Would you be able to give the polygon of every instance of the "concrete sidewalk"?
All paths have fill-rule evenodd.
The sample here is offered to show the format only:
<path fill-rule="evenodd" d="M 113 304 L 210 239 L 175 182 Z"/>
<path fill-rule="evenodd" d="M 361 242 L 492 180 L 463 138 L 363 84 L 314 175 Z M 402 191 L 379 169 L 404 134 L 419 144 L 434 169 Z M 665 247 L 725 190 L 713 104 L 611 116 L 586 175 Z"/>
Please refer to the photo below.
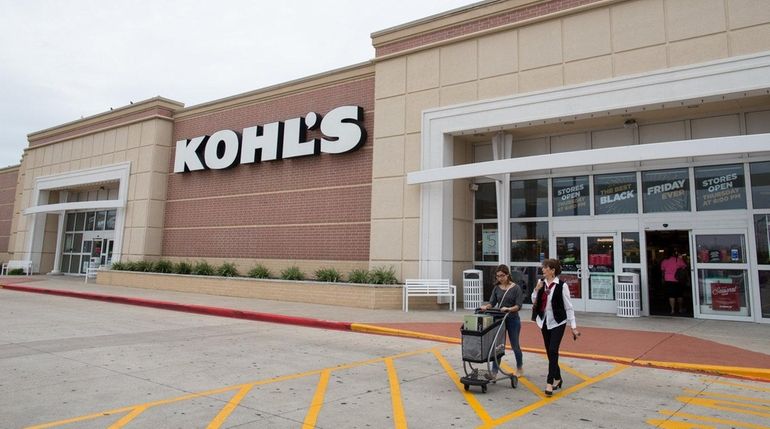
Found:
<path fill-rule="evenodd" d="M 636 365 L 704 372 L 770 381 L 770 325 L 764 324 L 665 317 L 620 318 L 613 315 L 590 313 L 577 313 L 576 318 L 582 335 L 577 342 L 566 336 L 562 346 L 562 355 L 620 362 Z M 460 341 L 460 327 L 463 315 L 472 311 L 421 311 L 375 310 L 175 292 L 84 283 L 82 278 L 58 276 L 0 277 L 0 282 L 9 292 L 19 285 L 18 291 L 55 294 L 198 313 L 281 323 L 292 323 L 331 329 L 347 329 L 362 332 L 421 338 L 456 343 Z M 536 325 L 529 321 L 529 310 L 521 313 L 522 321 L 521 344 L 525 351 L 543 353 L 542 339 Z"/>

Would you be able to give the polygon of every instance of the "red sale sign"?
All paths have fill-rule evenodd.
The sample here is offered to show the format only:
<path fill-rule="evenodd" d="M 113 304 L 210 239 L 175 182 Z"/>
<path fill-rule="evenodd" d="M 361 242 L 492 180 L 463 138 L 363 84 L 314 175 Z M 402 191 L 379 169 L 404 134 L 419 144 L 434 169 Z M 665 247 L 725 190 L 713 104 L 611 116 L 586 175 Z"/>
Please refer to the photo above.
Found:
<path fill-rule="evenodd" d="M 729 311 L 740 311 L 740 302 L 738 292 L 738 285 L 733 283 L 711 283 L 712 310 Z"/>

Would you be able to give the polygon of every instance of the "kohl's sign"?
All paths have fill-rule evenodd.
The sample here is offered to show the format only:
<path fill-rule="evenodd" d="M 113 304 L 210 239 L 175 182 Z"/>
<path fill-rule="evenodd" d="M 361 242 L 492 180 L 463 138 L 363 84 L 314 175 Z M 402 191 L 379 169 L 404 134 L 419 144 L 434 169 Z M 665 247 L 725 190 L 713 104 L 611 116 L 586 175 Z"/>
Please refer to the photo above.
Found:
<path fill-rule="evenodd" d="M 340 154 L 352 151 L 360 147 L 366 141 L 366 132 L 362 124 L 364 110 L 358 106 L 340 106 L 330 111 L 324 117 L 312 112 L 302 117 L 244 128 L 241 133 L 230 130 L 221 130 L 212 134 L 176 141 L 174 168 L 175 173 L 212 169 L 227 169 L 239 164 L 244 164 L 317 155 L 321 153 Z M 319 128 L 324 137 L 306 140 L 306 131 Z"/>

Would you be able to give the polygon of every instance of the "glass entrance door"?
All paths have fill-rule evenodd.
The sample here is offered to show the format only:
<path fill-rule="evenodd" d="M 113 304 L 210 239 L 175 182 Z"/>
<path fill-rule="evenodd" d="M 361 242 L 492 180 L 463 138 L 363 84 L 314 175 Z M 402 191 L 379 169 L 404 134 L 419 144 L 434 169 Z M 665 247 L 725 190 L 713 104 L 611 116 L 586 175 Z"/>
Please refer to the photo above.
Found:
<path fill-rule="evenodd" d="M 746 231 L 721 231 L 717 232 L 703 231 L 694 231 L 695 270 L 697 293 L 696 314 L 708 319 L 710 315 L 722 319 L 730 316 L 747 318 L 751 316 L 749 268 L 748 259 L 746 253 Z"/>
<path fill-rule="evenodd" d="M 616 234 L 582 234 L 570 236 L 556 236 L 556 256 L 562 266 L 562 273 L 559 278 L 568 284 L 575 309 L 579 311 L 608 312 L 616 312 L 615 298 Z"/>

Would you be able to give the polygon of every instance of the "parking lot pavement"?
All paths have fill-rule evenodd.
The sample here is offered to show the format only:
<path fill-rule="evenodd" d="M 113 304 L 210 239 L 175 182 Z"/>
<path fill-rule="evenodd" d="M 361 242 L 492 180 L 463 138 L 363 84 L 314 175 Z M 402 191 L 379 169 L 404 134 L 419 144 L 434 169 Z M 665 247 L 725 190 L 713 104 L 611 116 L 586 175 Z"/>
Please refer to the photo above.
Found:
<path fill-rule="evenodd" d="M 489 386 L 486 394 L 475 388 L 466 391 L 458 378 L 465 373 L 460 347 L 454 344 L 230 319 L 67 298 L 0 290 L 0 373 L 0 411 L 4 427 L 136 427 L 223 428 L 292 427 L 344 428 L 391 427 L 528 427 L 538 425 L 561 427 L 567 414 L 572 428 L 714 427 L 767 427 L 770 420 L 770 386 L 765 383 L 638 367 L 603 361 L 572 358 L 561 359 L 566 385 L 551 399 L 541 393 L 547 362 L 539 353 L 524 353 L 526 373 L 515 390 L 505 380 Z"/>

